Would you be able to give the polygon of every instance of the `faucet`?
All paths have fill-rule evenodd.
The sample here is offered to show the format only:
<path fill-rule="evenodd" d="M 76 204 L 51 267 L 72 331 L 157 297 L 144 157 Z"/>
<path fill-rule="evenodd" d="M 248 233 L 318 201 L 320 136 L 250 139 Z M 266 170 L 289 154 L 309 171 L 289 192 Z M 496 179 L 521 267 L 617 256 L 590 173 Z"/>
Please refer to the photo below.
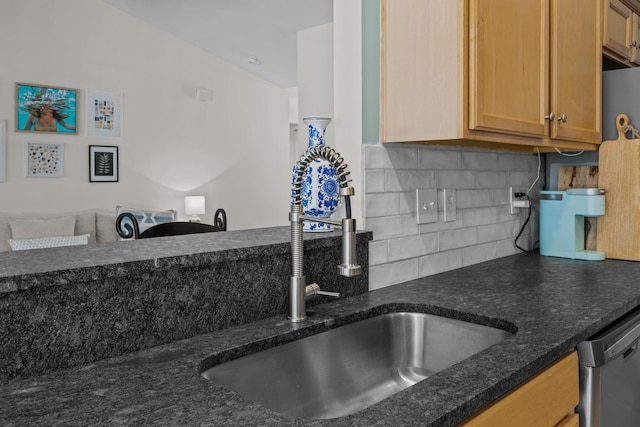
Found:
<path fill-rule="evenodd" d="M 356 250 L 355 237 L 356 225 L 355 220 L 351 216 L 350 196 L 355 194 L 354 188 L 348 186 L 349 181 L 347 177 L 350 173 L 344 160 L 338 152 L 326 145 L 317 145 L 307 149 L 293 169 L 291 209 L 289 216 L 291 231 L 292 265 L 292 272 L 289 285 L 289 296 L 290 300 L 288 317 L 291 322 L 303 322 L 306 318 L 306 300 L 317 295 L 323 295 L 339 297 L 339 293 L 322 291 L 316 283 L 307 286 L 303 272 L 303 243 L 302 228 L 303 220 L 310 220 L 342 227 L 342 264 L 337 266 L 337 273 L 347 277 L 355 276 L 361 274 L 361 266 L 356 263 L 355 248 Z M 302 208 L 302 189 L 306 168 L 316 159 L 324 159 L 334 167 L 339 183 L 339 194 L 344 198 L 346 215 L 341 221 L 304 215 Z"/>

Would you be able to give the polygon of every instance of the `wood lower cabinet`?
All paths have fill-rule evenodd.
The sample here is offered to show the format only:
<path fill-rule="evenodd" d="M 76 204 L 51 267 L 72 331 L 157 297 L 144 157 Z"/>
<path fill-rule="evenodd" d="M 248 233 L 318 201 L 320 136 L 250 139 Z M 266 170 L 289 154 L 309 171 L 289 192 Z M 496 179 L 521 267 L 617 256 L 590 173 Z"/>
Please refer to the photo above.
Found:
<path fill-rule="evenodd" d="M 492 404 L 481 412 L 459 424 L 459 427 L 576 427 L 580 424 L 578 415 L 573 411 L 579 401 L 579 370 L 577 353 L 574 351 L 560 360 L 508 394 Z"/>
<path fill-rule="evenodd" d="M 527 151 L 553 151 L 557 149 L 577 149 L 596 150 L 601 140 L 601 66 L 600 0 L 381 0 L 380 141 L 386 142 L 434 143 Z"/>

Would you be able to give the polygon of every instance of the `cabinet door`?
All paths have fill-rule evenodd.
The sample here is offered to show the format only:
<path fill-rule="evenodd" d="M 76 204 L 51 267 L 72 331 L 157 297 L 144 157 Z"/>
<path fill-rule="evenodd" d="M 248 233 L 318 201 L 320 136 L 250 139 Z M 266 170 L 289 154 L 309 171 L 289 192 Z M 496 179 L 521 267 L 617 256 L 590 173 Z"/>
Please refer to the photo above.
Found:
<path fill-rule="evenodd" d="M 625 5 L 619 0 L 605 0 L 603 4 L 603 11 L 604 15 L 603 24 L 603 34 L 602 45 L 620 56 L 624 59 L 629 59 L 632 28 L 632 12 L 630 8 Z"/>
<path fill-rule="evenodd" d="M 470 0 L 469 69 L 469 128 L 520 135 L 543 137 L 548 135 L 549 124 L 544 118 L 548 110 L 549 36 L 549 11 L 548 0 Z"/>
<path fill-rule="evenodd" d="M 574 351 L 557 362 L 477 414 L 460 423 L 457 427 L 574 427 L 578 416 L 574 414 L 574 409 L 579 401 L 579 373 L 577 353 Z"/>
<path fill-rule="evenodd" d="M 558 424 L 554 427 L 579 427 L 579 415 L 577 414 L 571 414 L 566 417 Z"/>
<path fill-rule="evenodd" d="M 462 26 L 459 19 L 461 5 L 451 0 L 382 0 L 381 5 L 382 20 L 381 51 L 380 136 L 382 142 L 415 141 L 450 139 L 458 137 L 458 117 L 460 113 L 461 93 L 459 89 L 462 68 L 460 55 L 461 47 L 459 31 Z"/>
<path fill-rule="evenodd" d="M 555 114 L 551 129 L 551 138 L 587 142 L 601 142 L 601 52 L 599 27 L 600 17 L 599 0 L 552 0 L 551 15 L 552 64 L 551 73 L 551 109 Z"/>
<path fill-rule="evenodd" d="M 632 26 L 631 49 L 631 54 L 630 61 L 640 66 L 640 16 L 634 12 L 632 15 Z"/>

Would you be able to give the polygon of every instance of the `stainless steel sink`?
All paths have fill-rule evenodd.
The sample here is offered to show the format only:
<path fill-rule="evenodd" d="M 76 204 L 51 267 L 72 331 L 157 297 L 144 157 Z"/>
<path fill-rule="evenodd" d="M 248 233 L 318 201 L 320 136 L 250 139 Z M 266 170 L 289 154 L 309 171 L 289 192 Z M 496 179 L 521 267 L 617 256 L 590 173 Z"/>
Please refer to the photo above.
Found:
<path fill-rule="evenodd" d="M 423 313 L 402 312 L 380 315 L 218 365 L 200 373 L 205 377 L 247 398 L 275 411 L 298 418 L 313 419 L 335 418 L 356 412 L 382 400 L 508 337 L 511 333 L 500 329 Z"/>

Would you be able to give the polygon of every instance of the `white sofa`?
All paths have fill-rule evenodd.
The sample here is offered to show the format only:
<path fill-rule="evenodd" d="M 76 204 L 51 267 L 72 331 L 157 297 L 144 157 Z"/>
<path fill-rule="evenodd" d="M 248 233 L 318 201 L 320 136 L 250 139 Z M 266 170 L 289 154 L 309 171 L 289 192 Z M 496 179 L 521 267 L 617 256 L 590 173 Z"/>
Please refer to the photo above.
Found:
<path fill-rule="evenodd" d="M 10 224 L 10 219 L 20 219 L 49 220 L 54 218 L 71 217 L 75 217 L 75 222 L 74 235 L 78 236 L 88 234 L 88 244 L 99 242 L 113 242 L 118 240 L 115 225 L 116 214 L 112 212 L 97 210 L 87 210 L 64 213 L 46 214 L 26 213 L 28 214 L 16 213 L 0 213 L 0 252 L 11 251 L 11 247 L 8 241 L 19 237 L 13 236 Z M 35 237 L 48 237 L 45 232 L 42 236 L 32 236 Z"/>

